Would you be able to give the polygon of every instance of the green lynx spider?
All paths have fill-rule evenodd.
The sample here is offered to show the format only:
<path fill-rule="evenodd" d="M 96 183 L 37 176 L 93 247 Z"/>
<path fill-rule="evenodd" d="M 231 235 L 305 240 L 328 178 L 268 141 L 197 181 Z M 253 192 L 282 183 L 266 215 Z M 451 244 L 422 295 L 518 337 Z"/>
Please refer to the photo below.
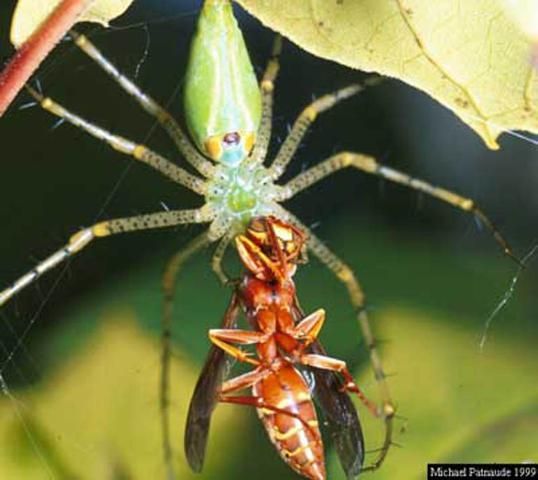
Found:
<path fill-rule="evenodd" d="M 476 216 L 491 232 L 506 254 L 513 257 L 511 248 L 484 213 L 471 200 L 380 164 L 372 157 L 347 151 L 336 154 L 305 171 L 283 185 L 276 183 L 285 171 L 309 127 L 319 114 L 331 108 L 340 101 L 360 92 L 364 86 L 355 84 L 316 99 L 302 111 L 269 167 L 264 165 L 271 134 L 274 83 L 279 67 L 280 37 L 276 39 L 271 58 L 258 85 L 242 36 L 233 16 L 230 3 L 224 0 L 207 0 L 204 5 L 193 44 L 186 78 L 185 107 L 187 123 L 196 148 L 172 116 L 113 66 L 85 36 L 72 32 L 76 45 L 96 63 L 149 114 L 153 116 L 169 135 L 182 155 L 199 174 L 192 174 L 145 146 L 109 132 L 71 112 L 50 98 L 29 87 L 29 91 L 42 108 L 76 126 L 119 151 L 148 165 L 173 181 L 195 192 L 205 199 L 203 205 L 197 209 L 165 211 L 103 221 L 75 233 L 65 245 L 0 293 L 0 306 L 42 275 L 82 250 L 96 239 L 122 233 L 206 222 L 210 227 L 175 255 L 168 264 L 163 279 L 165 301 L 163 321 L 163 368 L 161 388 L 161 402 L 165 459 L 171 472 L 171 454 L 168 419 L 168 382 L 172 307 L 177 275 L 184 262 L 196 252 L 211 243 L 219 241 L 212 257 L 212 268 L 224 284 L 229 279 L 222 268 L 222 258 L 229 244 L 253 216 L 273 215 L 294 224 L 307 233 L 309 250 L 346 286 L 369 352 L 382 403 L 378 415 L 384 419 L 386 432 L 384 443 L 370 469 L 378 468 L 385 458 L 391 442 L 394 410 L 384 372 L 365 309 L 365 297 L 353 271 L 333 253 L 303 224 L 280 204 L 339 170 L 350 168 L 378 176 L 420 191 Z"/>

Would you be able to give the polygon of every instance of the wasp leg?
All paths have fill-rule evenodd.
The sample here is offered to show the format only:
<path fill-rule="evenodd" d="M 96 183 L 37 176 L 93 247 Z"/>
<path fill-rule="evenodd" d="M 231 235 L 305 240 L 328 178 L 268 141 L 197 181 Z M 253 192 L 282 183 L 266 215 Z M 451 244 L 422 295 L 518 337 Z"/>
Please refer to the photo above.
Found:
<path fill-rule="evenodd" d="M 211 329 L 209 332 L 209 337 L 212 343 L 221 349 L 229 355 L 242 362 L 249 363 L 255 366 L 260 366 L 260 361 L 256 359 L 250 358 L 250 354 L 233 345 L 231 345 L 227 342 L 237 343 L 243 345 L 250 345 L 267 341 L 269 335 L 259 332 L 246 330 L 228 329 Z"/>
<path fill-rule="evenodd" d="M 298 414 L 291 411 L 279 408 L 263 401 L 262 397 L 248 396 L 226 396 L 221 394 L 219 397 L 219 402 L 250 406 L 272 412 L 289 416 L 301 422 L 314 438 L 318 435 L 317 434 L 313 426 L 311 425 Z M 267 375 L 259 375 L 259 379 L 249 385 L 242 387 L 243 388 L 247 388 Z M 265 374 L 266 370 L 262 370 L 259 372 L 248 372 L 251 373 Z M 252 375 L 252 377 L 257 377 L 258 375 Z M 269 370 L 268 373 L 272 373 Z"/>
<path fill-rule="evenodd" d="M 379 408 L 375 403 L 368 399 L 366 395 L 362 391 L 355 382 L 351 374 L 348 369 L 345 361 L 323 355 L 313 354 L 304 354 L 300 360 L 302 364 L 321 369 L 334 371 L 340 373 L 343 377 L 345 382 L 344 387 L 345 390 L 355 393 L 362 402 L 370 411 L 375 417 L 380 417 L 381 413 Z"/>
<path fill-rule="evenodd" d="M 319 309 L 307 316 L 294 326 L 288 333 L 298 340 L 304 340 L 304 345 L 307 346 L 314 342 L 317 338 L 325 320 L 325 312 L 323 309 Z"/>

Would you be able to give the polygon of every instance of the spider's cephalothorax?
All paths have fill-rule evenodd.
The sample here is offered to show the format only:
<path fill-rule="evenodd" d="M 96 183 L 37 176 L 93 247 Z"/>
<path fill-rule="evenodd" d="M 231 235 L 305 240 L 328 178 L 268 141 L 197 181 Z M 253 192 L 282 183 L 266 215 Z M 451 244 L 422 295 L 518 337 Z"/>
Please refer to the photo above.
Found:
<path fill-rule="evenodd" d="M 244 160 L 239 166 L 233 167 L 223 164 L 216 168 L 215 176 L 208 185 L 206 196 L 207 205 L 216 213 L 215 225 L 226 225 L 226 230 L 232 230 L 237 234 L 243 231 L 252 218 L 260 216 L 266 216 L 274 213 L 276 209 L 275 202 L 278 196 L 279 187 L 274 184 L 266 168 Z"/>

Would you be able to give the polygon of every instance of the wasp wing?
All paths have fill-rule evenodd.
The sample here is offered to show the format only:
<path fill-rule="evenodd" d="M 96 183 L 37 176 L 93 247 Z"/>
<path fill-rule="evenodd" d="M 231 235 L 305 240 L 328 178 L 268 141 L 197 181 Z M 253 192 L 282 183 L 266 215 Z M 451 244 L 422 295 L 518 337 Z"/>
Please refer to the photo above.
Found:
<path fill-rule="evenodd" d="M 356 408 L 348 394 L 344 391 L 342 379 L 334 372 L 313 367 L 312 371 L 315 380 L 314 395 L 321 410 L 344 472 L 349 480 L 355 479 L 361 471 L 364 458 L 364 439 Z M 316 341 L 310 346 L 310 352 L 326 356 L 324 348 Z"/>
<path fill-rule="evenodd" d="M 218 392 L 232 360 L 222 349 L 212 345 L 195 387 L 188 410 L 184 440 L 184 446 L 186 457 L 191 468 L 195 472 L 201 472 L 203 467 L 210 423 L 212 414 L 217 402 Z M 235 328 L 239 308 L 238 297 L 234 294 L 227 309 L 222 322 L 221 328 Z"/>
<path fill-rule="evenodd" d="M 316 402 L 321 410 L 344 472 L 349 480 L 355 479 L 361 471 L 364 459 L 364 439 L 356 408 L 351 399 L 343 387 L 343 383 L 338 374 L 332 371 L 315 368 L 310 369 L 314 377 L 314 382 L 313 392 Z M 294 302 L 293 314 L 296 322 L 305 317 L 296 296 Z M 326 351 L 319 341 L 314 341 L 309 348 L 312 353 L 326 355 Z"/>

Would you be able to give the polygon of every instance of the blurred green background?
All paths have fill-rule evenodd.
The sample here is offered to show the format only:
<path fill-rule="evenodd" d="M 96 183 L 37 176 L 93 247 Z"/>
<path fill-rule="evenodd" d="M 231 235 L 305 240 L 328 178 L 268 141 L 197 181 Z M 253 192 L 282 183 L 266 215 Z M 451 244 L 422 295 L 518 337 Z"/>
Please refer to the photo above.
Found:
<path fill-rule="evenodd" d="M 470 217 L 409 190 L 349 170 L 304 193 L 288 206 L 357 271 L 369 298 L 371 318 L 380 341 L 398 412 L 395 439 L 399 446 L 390 452 L 386 465 L 371 478 L 423 479 L 427 461 L 521 461 L 538 459 L 537 304 L 537 261 L 521 275 L 513 297 L 493 322 L 484 351 L 478 347 L 486 320 L 509 286 L 518 267 L 501 253 L 491 236 Z M 50 273 L 0 312 L 0 367 L 14 397 L 0 396 L 0 478 L 53 478 L 132 479 L 163 478 L 158 419 L 157 387 L 159 367 L 160 275 L 167 258 L 198 232 L 198 227 L 184 227 L 171 231 L 143 233 L 104 240 L 73 261 L 62 276 L 60 270 Z M 499 152 L 488 151 L 477 136 L 451 114 L 429 98 L 400 83 L 389 80 L 319 117 L 290 168 L 290 176 L 342 149 L 368 153 L 394 167 L 476 199 L 522 257 L 536 243 L 538 200 L 538 146 L 504 134 Z M 64 243 L 71 233 L 100 219 L 172 208 L 187 208 L 199 205 L 197 198 L 66 124 L 53 129 L 56 120 L 37 108 L 17 109 L 30 100 L 23 93 L 1 122 L 2 160 L 0 285 L 5 285 Z M 112 30 L 86 29 L 91 37 L 120 68 L 181 119 L 180 91 L 198 3 L 139 0 Z M 45 92 L 79 113 L 120 134 L 147 143 L 163 154 L 181 162 L 171 143 L 144 113 L 68 41 L 58 48 L 37 76 Z M 183 424 L 188 401 L 208 347 L 207 329 L 218 324 L 229 297 L 210 272 L 208 251 L 188 264 L 179 283 L 174 331 L 176 365 L 173 379 L 174 445 L 180 478 L 190 478 L 182 452 Z M 208 448 L 208 467 L 196 478 L 225 480 L 256 475 L 258 479 L 299 478 L 283 464 L 266 438 L 253 410 L 219 405 Z M 324 306 L 329 316 L 321 337 L 331 355 L 348 360 L 368 394 L 376 399 L 376 389 L 345 290 L 314 260 L 296 275 L 300 299 L 306 312 Z M 276 94 L 273 154 L 300 109 L 315 97 L 357 80 L 359 73 L 313 57 L 286 42 Z M 238 9 L 237 14 L 257 70 L 262 71 L 271 45 L 272 33 Z M 7 30 L 14 1 L 0 4 L 0 52 L 9 55 Z M 361 410 L 370 451 L 380 445 L 381 426 Z M 329 479 L 343 478 L 328 443 Z M 228 255 L 229 268 L 238 271 L 232 255 Z"/>

